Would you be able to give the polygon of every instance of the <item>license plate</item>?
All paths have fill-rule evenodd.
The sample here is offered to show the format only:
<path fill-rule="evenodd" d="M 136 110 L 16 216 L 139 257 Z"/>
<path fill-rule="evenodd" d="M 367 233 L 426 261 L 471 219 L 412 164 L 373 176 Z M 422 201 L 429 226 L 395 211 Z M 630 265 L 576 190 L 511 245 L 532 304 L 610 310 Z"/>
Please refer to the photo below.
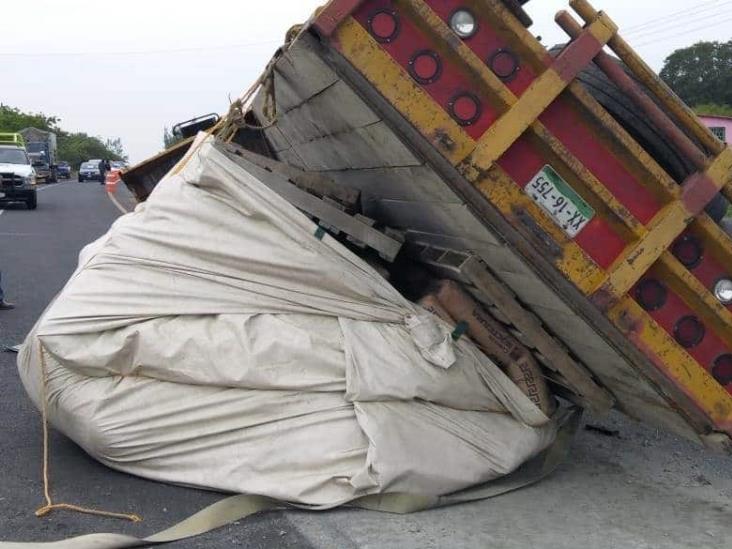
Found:
<path fill-rule="evenodd" d="M 576 237 L 595 216 L 595 210 L 575 192 L 571 187 L 551 166 L 547 165 L 531 180 L 525 188 L 525 192 L 550 215 L 557 225 L 561 227 L 568 236 L 572 238 Z"/>

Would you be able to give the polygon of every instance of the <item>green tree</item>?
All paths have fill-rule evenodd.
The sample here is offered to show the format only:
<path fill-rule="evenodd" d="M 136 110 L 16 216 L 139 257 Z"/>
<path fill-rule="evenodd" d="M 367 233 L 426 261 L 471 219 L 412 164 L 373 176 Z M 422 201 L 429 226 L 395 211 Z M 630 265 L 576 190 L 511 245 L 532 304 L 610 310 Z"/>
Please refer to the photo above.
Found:
<path fill-rule="evenodd" d="M 662 79 L 686 102 L 691 105 L 714 104 L 732 106 L 732 40 L 725 42 L 700 42 L 689 47 L 677 50 L 668 57 L 660 74 Z"/>
<path fill-rule="evenodd" d="M 110 157 L 110 159 L 117 160 L 122 160 L 127 161 L 128 159 L 123 147 L 122 142 L 120 138 L 110 138 L 105 141 L 105 146 L 112 154 L 113 158 Z"/>
<path fill-rule="evenodd" d="M 25 113 L 16 108 L 5 105 L 0 103 L 0 132 L 15 132 L 28 127 L 35 127 L 43 130 L 57 132 L 59 131 L 58 125 L 59 119 L 56 117 L 46 115 L 42 113 Z"/>
<path fill-rule="evenodd" d="M 100 138 L 88 135 L 84 133 L 65 134 L 59 134 L 58 143 L 59 150 L 58 155 L 60 159 L 68 161 L 74 168 L 78 168 L 81 163 L 90 159 L 126 160 L 126 156 L 121 148 L 121 143 L 118 142 L 113 149 L 107 146 Z"/>
<path fill-rule="evenodd" d="M 57 135 L 58 149 L 58 159 L 68 161 L 75 169 L 84 161 L 91 159 L 128 160 L 120 138 L 102 139 L 82 132 L 72 133 L 64 131 L 61 127 L 59 118 L 41 113 L 28 113 L 7 105 L 0 104 L 0 132 L 16 132 L 27 127 L 34 127 L 44 130 L 53 132 Z"/>

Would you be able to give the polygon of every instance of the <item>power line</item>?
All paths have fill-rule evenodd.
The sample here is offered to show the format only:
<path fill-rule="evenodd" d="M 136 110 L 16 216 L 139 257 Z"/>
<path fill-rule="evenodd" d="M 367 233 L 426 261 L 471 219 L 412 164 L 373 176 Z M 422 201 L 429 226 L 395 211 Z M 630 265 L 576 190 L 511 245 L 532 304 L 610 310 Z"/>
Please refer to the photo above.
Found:
<path fill-rule="evenodd" d="M 680 33 L 676 33 L 672 36 L 670 36 L 665 39 L 655 39 L 651 40 L 638 44 L 633 45 L 637 48 L 652 44 L 657 44 L 664 43 L 668 41 L 677 37 L 683 36 L 709 28 L 713 28 L 726 23 L 732 22 L 732 17 L 724 19 L 711 24 L 689 29 L 685 31 Z"/>
<path fill-rule="evenodd" d="M 624 30 L 626 34 L 631 34 L 646 28 L 660 25 L 668 22 L 677 20 L 687 14 L 692 13 L 697 14 L 729 3 L 729 0 L 725 0 L 720 3 L 720 0 L 712 0 L 697 4 L 694 6 L 660 17 L 655 17 L 642 23 L 628 27 Z"/>
<path fill-rule="evenodd" d="M 663 33 L 666 33 L 674 29 L 691 25 L 712 19 L 716 19 L 720 17 L 724 17 L 732 14 L 732 10 L 727 10 L 702 17 L 695 18 L 691 18 L 685 21 L 659 27 L 659 28 L 631 36 L 632 39 L 638 40 L 642 40 L 648 37 Z"/>
<path fill-rule="evenodd" d="M 728 15 L 732 9 L 732 5 L 727 6 L 726 8 L 720 5 L 714 9 L 723 8 L 713 13 L 700 13 L 676 20 L 670 20 L 662 24 L 642 30 L 638 30 L 634 32 L 624 32 L 623 35 L 638 38 L 650 34 L 654 34 L 667 31 L 667 30 L 695 23 Z"/>
<path fill-rule="evenodd" d="M 237 49 L 276 44 L 281 44 L 282 40 L 271 40 L 267 41 L 213 46 L 159 49 L 118 51 L 102 52 L 87 51 L 67 52 L 0 52 L 0 57 L 73 57 L 114 56 L 143 55 L 170 54 L 203 51 L 209 51 L 229 49 Z"/>

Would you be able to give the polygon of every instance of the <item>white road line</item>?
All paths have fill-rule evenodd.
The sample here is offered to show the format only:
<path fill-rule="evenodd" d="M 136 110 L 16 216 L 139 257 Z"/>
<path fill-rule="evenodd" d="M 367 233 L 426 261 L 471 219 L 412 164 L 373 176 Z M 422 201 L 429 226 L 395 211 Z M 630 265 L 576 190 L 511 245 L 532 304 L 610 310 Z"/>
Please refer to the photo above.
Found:
<path fill-rule="evenodd" d="M 37 192 L 41 192 L 49 189 L 61 186 L 64 186 L 68 184 L 68 182 L 63 182 L 65 183 L 48 184 L 43 187 L 40 187 L 36 189 Z"/>

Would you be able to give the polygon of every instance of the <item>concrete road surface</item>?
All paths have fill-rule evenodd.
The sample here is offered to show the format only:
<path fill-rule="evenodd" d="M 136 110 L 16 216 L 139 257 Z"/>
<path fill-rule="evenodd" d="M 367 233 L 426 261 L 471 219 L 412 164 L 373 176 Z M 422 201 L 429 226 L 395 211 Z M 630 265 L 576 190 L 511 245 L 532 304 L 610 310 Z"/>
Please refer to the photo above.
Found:
<path fill-rule="evenodd" d="M 583 429 L 575 441 L 571 459 L 551 478 L 535 486 L 493 500 L 405 516 L 392 516 L 362 511 L 344 510 L 320 514 L 277 512 L 254 517 L 199 538 L 173 544 L 177 548 L 409 548 L 624 549 L 643 548 L 664 549 L 732 547 L 732 458 L 713 455 L 674 437 L 634 424 L 617 415 L 601 420 L 587 419 L 592 426 L 604 426 L 605 432 Z M 51 438 L 51 475 L 55 500 L 117 511 L 136 512 L 145 518 L 140 525 L 59 511 L 39 520 L 32 512 L 42 504 L 40 417 L 26 396 L 18 378 L 13 353 L 0 354 L 0 541 L 48 541 L 91 532 L 125 532 L 144 537 L 219 499 L 221 495 L 155 483 L 114 472 L 93 461 L 74 444 L 55 432 Z M 69 182 L 41 188 L 38 210 L 31 212 L 21 207 L 0 211 L 0 268 L 7 297 L 18 304 L 16 311 L 0 312 L 0 343 L 20 343 L 42 311 L 63 285 L 75 266 L 76 256 L 82 246 L 101 235 L 119 214 L 99 184 Z M 120 191 L 121 202 L 131 204 L 131 197 Z"/>

